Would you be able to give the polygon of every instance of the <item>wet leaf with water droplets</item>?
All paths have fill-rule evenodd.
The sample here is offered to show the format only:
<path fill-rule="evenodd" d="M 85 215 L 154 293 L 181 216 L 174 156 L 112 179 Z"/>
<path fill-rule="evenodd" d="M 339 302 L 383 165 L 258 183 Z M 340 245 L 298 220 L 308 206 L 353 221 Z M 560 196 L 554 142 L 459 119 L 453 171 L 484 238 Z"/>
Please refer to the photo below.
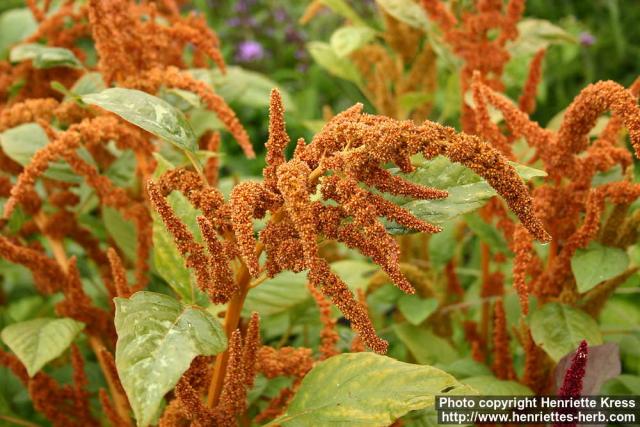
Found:
<path fill-rule="evenodd" d="M 169 141 L 178 147 L 192 152 L 196 152 L 197 146 L 194 132 L 186 118 L 182 112 L 164 100 L 141 91 L 122 88 L 109 88 L 98 93 L 88 94 L 81 97 L 82 101 L 88 104 L 95 105 L 116 114 L 125 120 L 159 137 Z"/>

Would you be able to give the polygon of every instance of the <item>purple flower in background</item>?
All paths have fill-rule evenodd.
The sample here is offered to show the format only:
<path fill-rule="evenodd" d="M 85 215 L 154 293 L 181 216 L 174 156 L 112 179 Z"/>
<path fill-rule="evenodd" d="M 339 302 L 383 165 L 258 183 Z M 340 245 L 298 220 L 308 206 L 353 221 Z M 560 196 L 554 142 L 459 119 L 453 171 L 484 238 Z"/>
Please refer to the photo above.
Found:
<path fill-rule="evenodd" d="M 592 34 L 588 32 L 581 32 L 579 35 L 579 41 L 581 45 L 586 46 L 592 46 L 596 41 L 596 37 Z"/>
<path fill-rule="evenodd" d="M 265 54 L 263 46 L 259 42 L 251 40 L 247 40 L 239 43 L 236 50 L 236 60 L 239 62 L 250 62 L 259 60 L 263 58 Z"/>
<path fill-rule="evenodd" d="M 281 23 L 286 21 L 288 19 L 288 15 L 285 9 L 283 8 L 277 8 L 273 11 L 273 15 L 276 21 Z"/>

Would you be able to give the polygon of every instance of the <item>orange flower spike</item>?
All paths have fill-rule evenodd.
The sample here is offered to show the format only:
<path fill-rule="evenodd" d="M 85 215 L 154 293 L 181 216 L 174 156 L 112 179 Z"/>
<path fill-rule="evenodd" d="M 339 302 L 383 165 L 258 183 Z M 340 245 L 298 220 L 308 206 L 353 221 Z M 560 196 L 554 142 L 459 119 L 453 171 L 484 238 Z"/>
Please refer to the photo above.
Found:
<path fill-rule="evenodd" d="M 441 134 L 441 132 L 447 132 L 449 143 L 441 147 L 441 152 L 451 160 L 465 165 L 484 178 L 505 200 L 511 209 L 534 237 L 542 242 L 550 241 L 550 237 L 544 229 L 540 220 L 534 215 L 532 200 L 526 187 L 514 169 L 500 153 L 485 143 L 479 138 L 461 133 L 457 135 L 452 129 L 443 127 L 434 123 L 425 123 L 424 127 L 428 129 L 429 133 Z"/>
<path fill-rule="evenodd" d="M 415 184 L 400 177 L 392 174 L 387 170 L 382 168 L 376 164 L 372 164 L 357 173 L 357 177 L 366 184 L 373 186 L 380 191 L 387 192 L 394 195 L 407 196 L 417 199 L 427 200 L 432 199 L 442 199 L 448 197 L 448 192 L 446 191 Z"/>
<path fill-rule="evenodd" d="M 118 297 L 127 298 L 129 297 L 131 292 L 129 286 L 126 275 L 126 271 L 122 263 L 122 261 L 115 250 L 116 249 L 110 248 L 107 250 L 107 254 L 111 268 L 112 276 L 116 291 Z"/>
<path fill-rule="evenodd" d="M 281 95 L 277 89 L 272 89 L 271 94 L 269 112 L 269 136 L 266 145 L 267 152 L 266 155 L 266 166 L 263 171 L 264 183 L 269 189 L 274 190 L 277 186 L 277 177 L 276 172 L 278 167 L 286 161 L 284 154 L 284 150 L 291 141 L 286 131 L 286 127 L 284 117 L 284 109 Z"/>
<path fill-rule="evenodd" d="M 33 276 L 35 285 L 38 290 L 44 294 L 50 294 L 60 290 L 60 277 L 64 277 L 64 273 L 56 262 L 41 252 L 31 248 L 23 246 L 13 242 L 5 236 L 0 236 L 0 257 L 5 259 L 10 262 L 20 264 L 29 269 Z"/>
<path fill-rule="evenodd" d="M 567 109 L 562 123 L 558 131 L 557 136 L 560 151 L 557 156 L 576 154 L 585 149 L 588 144 L 587 134 L 593 127 L 598 117 L 607 110 L 611 110 L 614 115 L 619 116 L 629 131 L 631 142 L 637 157 L 640 157 L 640 108 L 633 93 L 617 83 L 610 81 L 601 81 L 584 88 Z"/>
<path fill-rule="evenodd" d="M 263 217 L 268 209 L 272 207 L 277 200 L 277 196 L 266 189 L 261 183 L 251 182 L 244 182 L 235 186 L 231 192 L 229 204 L 231 218 L 233 229 L 241 255 L 249 270 L 252 276 L 256 276 L 260 269 L 256 252 L 256 242 L 254 238 L 253 219 Z"/>
<path fill-rule="evenodd" d="M 241 335 L 240 330 L 235 330 L 230 337 L 228 346 L 229 356 L 228 366 L 225 374 L 224 383 L 217 408 L 222 418 L 223 425 L 236 425 L 232 421 L 241 413 L 246 409 L 246 394 L 245 381 L 242 356 L 243 354 L 243 341 Z"/>
<path fill-rule="evenodd" d="M 502 152 L 506 156 L 512 158 L 513 154 L 506 138 L 496 124 L 491 120 L 487 103 L 482 92 L 480 73 L 476 71 L 473 75 L 472 85 L 471 86 L 474 103 L 474 109 L 475 119 L 477 126 L 477 134 L 491 142 L 493 146 Z"/>
<path fill-rule="evenodd" d="M 386 353 L 389 344 L 384 340 L 377 336 L 372 323 L 365 308 L 356 301 L 348 287 L 338 276 L 331 272 L 329 265 L 323 259 L 318 259 L 308 275 L 309 281 L 315 286 L 321 287 L 323 293 L 331 298 L 332 303 L 337 306 L 343 314 L 351 323 L 351 327 L 361 336 L 363 341 L 366 345 L 377 353 L 382 354 Z"/>
<path fill-rule="evenodd" d="M 107 392 L 103 387 L 99 391 L 99 399 L 101 406 L 106 418 L 112 425 L 117 426 L 127 426 L 130 424 L 121 418 L 117 412 L 111 401 Z"/>
<path fill-rule="evenodd" d="M 45 98 L 41 99 L 30 99 L 4 107 L 0 113 L 0 133 L 8 129 L 22 124 L 36 121 L 36 119 L 41 119 L 49 121 L 53 116 L 54 110 L 60 105 L 58 101 L 52 98 Z"/>
<path fill-rule="evenodd" d="M 365 346 L 360 336 L 356 335 L 353 339 L 350 348 L 350 352 L 354 353 L 358 352 L 362 352 L 366 351 Z M 366 298 L 366 294 L 364 290 L 358 287 L 357 292 L 357 299 L 360 304 L 364 307 L 367 312 L 369 312 Z"/>
<path fill-rule="evenodd" d="M 91 413 L 89 407 L 89 393 L 86 389 L 88 381 L 84 368 L 84 361 L 81 353 L 77 345 L 73 344 L 71 347 L 71 358 L 73 370 L 73 379 L 75 407 L 77 417 L 88 421 L 92 419 Z"/>
<path fill-rule="evenodd" d="M 244 371 L 244 383 L 247 389 L 251 389 L 254 384 L 257 366 L 257 357 L 258 351 L 261 345 L 260 332 L 260 318 L 257 312 L 253 312 L 247 328 L 242 355 L 242 364 Z"/>
<path fill-rule="evenodd" d="M 510 380 L 515 378 L 515 374 L 513 370 L 513 364 L 509 347 L 509 336 L 507 330 L 507 323 L 503 305 L 502 299 L 497 299 L 494 305 L 493 341 L 493 370 L 497 378 L 505 380 Z"/>
<path fill-rule="evenodd" d="M 527 271 L 532 258 L 532 240 L 530 235 L 522 225 L 516 225 L 513 237 L 513 242 L 512 244 L 515 255 L 513 263 L 513 285 L 518 295 L 522 312 L 524 315 L 528 315 L 529 303 L 529 292 L 526 280 Z"/>
<path fill-rule="evenodd" d="M 312 267 L 318 257 L 317 234 L 315 222 L 311 208 L 310 196 L 307 186 L 307 179 L 311 172 L 307 164 L 297 159 L 294 159 L 282 165 L 278 168 L 277 175 L 278 179 L 277 186 L 284 199 L 286 209 L 302 241 L 305 261 L 308 268 Z"/>
<path fill-rule="evenodd" d="M 523 87 L 522 93 L 518 101 L 520 110 L 528 114 L 532 114 L 536 106 L 536 99 L 537 89 L 542 77 L 542 63 L 547 50 L 541 49 L 537 51 L 532 60 L 529 67 L 529 73 L 526 81 Z"/>
<path fill-rule="evenodd" d="M 208 268 L 209 260 L 204 251 L 203 246 L 196 242 L 193 236 L 184 223 L 176 216 L 171 207 L 162 195 L 157 185 L 149 180 L 147 187 L 149 198 L 166 227 L 172 235 L 177 248 L 181 254 L 185 259 L 185 265 L 189 268 L 194 270 L 198 287 L 204 292 L 210 295 L 215 295 L 215 288 L 213 288 L 210 274 Z"/>
<path fill-rule="evenodd" d="M 298 378 L 304 377 L 308 371 L 312 369 L 314 362 L 311 349 L 304 347 L 299 348 L 287 347 L 282 347 L 278 349 L 267 346 L 261 346 L 258 350 L 256 367 L 257 371 L 261 373 L 268 379 L 272 379 L 278 376 L 286 376 Z"/>
<path fill-rule="evenodd" d="M 214 282 L 212 287 L 214 291 L 210 295 L 214 303 L 221 304 L 230 300 L 233 295 L 238 289 L 238 285 L 234 280 L 233 273 L 228 265 L 230 261 L 222 244 L 218 239 L 214 228 L 210 221 L 202 216 L 198 216 L 197 219 L 202 235 L 206 243 L 209 253 L 209 261 Z"/>
<path fill-rule="evenodd" d="M 204 173 L 208 183 L 211 187 L 217 187 L 219 179 L 220 157 L 220 151 L 221 137 L 219 132 L 212 132 L 207 141 L 206 149 L 215 154 L 212 156 L 207 158 L 204 168 Z"/>
<path fill-rule="evenodd" d="M 308 285 L 308 288 L 316 303 L 320 312 L 320 319 L 323 327 L 320 333 L 321 344 L 320 345 L 320 360 L 324 360 L 336 355 L 340 353 L 339 352 L 336 347 L 339 340 L 339 336 L 336 330 L 337 320 L 332 318 L 331 311 L 331 305 L 329 301 L 325 299 L 321 292 L 312 285 Z"/>

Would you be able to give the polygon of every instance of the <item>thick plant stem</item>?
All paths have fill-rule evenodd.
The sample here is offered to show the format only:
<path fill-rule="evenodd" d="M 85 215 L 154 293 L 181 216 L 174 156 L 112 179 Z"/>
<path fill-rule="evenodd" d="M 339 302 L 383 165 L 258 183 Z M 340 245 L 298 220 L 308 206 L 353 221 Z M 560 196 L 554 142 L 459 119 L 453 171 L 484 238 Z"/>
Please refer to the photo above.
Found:
<path fill-rule="evenodd" d="M 230 337 L 232 333 L 238 326 L 240 319 L 243 305 L 250 286 L 251 277 L 246 265 L 242 262 L 238 277 L 239 290 L 234 296 L 229 303 L 225 317 L 224 326 L 227 337 Z M 225 351 L 216 357 L 212 378 L 209 388 L 207 399 L 207 406 L 211 408 L 215 407 L 218 403 L 221 394 L 229 356 L 228 351 Z"/>

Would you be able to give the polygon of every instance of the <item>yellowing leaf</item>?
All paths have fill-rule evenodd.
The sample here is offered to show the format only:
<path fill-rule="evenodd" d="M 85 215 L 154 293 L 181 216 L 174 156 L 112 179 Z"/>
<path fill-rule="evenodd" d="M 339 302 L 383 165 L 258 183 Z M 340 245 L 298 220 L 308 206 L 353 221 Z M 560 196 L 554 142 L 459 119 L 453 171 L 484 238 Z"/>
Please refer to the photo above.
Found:
<path fill-rule="evenodd" d="M 393 421 L 410 411 L 426 408 L 434 405 L 436 395 L 474 394 L 474 390 L 459 383 L 454 377 L 434 367 L 404 363 L 388 357 L 366 352 L 349 354 L 340 354 L 320 363 L 306 375 L 301 385 L 287 409 L 286 413 L 269 424 L 288 427 L 305 426 L 352 426 L 357 425 L 371 427 L 390 425 Z"/>

